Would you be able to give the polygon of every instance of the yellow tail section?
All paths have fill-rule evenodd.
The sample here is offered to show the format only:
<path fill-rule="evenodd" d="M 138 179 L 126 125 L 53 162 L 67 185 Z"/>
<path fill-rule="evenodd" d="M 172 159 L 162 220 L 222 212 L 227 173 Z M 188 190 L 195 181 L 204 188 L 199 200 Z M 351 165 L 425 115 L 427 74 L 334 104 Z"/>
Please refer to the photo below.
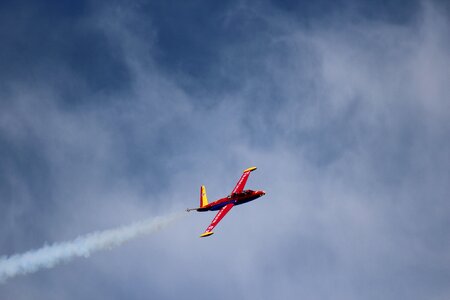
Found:
<path fill-rule="evenodd" d="M 202 185 L 201 187 L 200 194 L 200 207 L 203 207 L 207 205 L 208 203 L 206 192 L 206 190 L 205 186 Z"/>

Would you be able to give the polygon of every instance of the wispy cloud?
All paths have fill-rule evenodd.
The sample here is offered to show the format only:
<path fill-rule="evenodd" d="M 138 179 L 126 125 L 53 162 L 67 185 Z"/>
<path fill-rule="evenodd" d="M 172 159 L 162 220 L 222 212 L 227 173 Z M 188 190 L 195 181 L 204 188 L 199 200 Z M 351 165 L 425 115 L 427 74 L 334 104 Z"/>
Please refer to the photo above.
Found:
<path fill-rule="evenodd" d="M 29 251 L 21 254 L 14 254 L 8 257 L 0 257 L 0 282 L 18 275 L 22 275 L 35 272 L 44 269 L 51 268 L 60 263 L 67 262 L 76 257 L 88 257 L 92 254 L 99 251 L 113 248 L 119 246 L 125 242 L 143 235 L 158 231 L 185 215 L 184 211 L 183 213 L 174 214 L 150 219 L 113 229 L 90 233 L 86 235 L 78 237 L 72 241 L 51 244 L 38 249 Z"/>
<path fill-rule="evenodd" d="M 67 65 L 59 64 L 57 76 L 41 68 L 35 81 L 15 81 L 5 95 L 0 112 L 0 137 L 5 143 L 1 178 L 7 200 L 3 201 L 1 235 L 3 254 L 40 245 L 43 240 L 55 240 L 141 218 L 150 211 L 159 211 L 165 206 L 187 208 L 198 201 L 198 185 L 206 184 L 211 198 L 229 192 L 243 168 L 256 164 L 259 172 L 249 180 L 248 186 L 268 190 L 267 197 L 229 213 L 212 239 L 199 243 L 197 237 L 214 215 L 202 214 L 190 219 L 170 237 L 161 237 L 162 243 L 140 243 L 155 253 L 144 261 L 130 254 L 125 263 L 92 258 L 83 268 L 101 270 L 105 281 L 121 283 L 130 299 L 153 293 L 168 298 L 181 295 L 198 299 L 217 292 L 225 280 L 236 288 L 225 291 L 217 298 L 293 298 L 397 299 L 446 298 L 448 291 L 450 245 L 445 238 L 449 217 L 449 101 L 449 15 L 435 5 L 422 4 L 406 21 L 393 22 L 388 18 L 368 17 L 356 9 L 340 9 L 323 16 L 320 11 L 303 20 L 306 12 L 286 11 L 272 4 L 227 6 L 222 16 L 210 21 L 228 33 L 222 40 L 206 18 L 204 36 L 185 23 L 160 23 L 148 17 L 145 7 L 122 5 L 96 7 L 77 25 L 99 33 L 110 56 L 117 58 L 128 74 L 115 91 L 94 88 Z M 75 288 L 60 269 L 38 274 L 62 285 L 68 300 Z M 4 288 L 13 299 L 37 280 L 28 275 L 29 281 L 11 280 Z M 182 33 L 190 37 L 183 41 L 197 43 L 194 48 L 208 47 L 209 60 L 189 52 L 175 35 Z M 169 34 L 164 42 L 178 47 L 167 53 L 181 56 L 167 64 L 160 41 L 161 34 Z M 197 286 L 211 270 L 222 270 L 200 291 Z M 94 294 L 103 292 L 93 285 L 99 279 L 87 274 L 84 278 Z M 117 266 L 137 275 L 131 280 L 111 271 Z M 46 299 L 48 289 L 38 287 L 36 294 Z M 188 73 L 200 63 L 204 72 Z M 139 246 L 126 249 L 140 254 Z M 173 266 L 167 269 L 161 260 Z M 173 285 L 184 287 L 174 291 Z M 189 22 L 189 13 L 182 20 Z"/>

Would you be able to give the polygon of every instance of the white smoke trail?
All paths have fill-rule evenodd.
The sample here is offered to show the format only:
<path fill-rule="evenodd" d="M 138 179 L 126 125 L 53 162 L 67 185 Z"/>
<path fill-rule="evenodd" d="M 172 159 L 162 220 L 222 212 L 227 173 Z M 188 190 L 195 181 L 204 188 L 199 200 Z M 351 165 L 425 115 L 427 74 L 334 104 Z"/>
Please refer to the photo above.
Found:
<path fill-rule="evenodd" d="M 77 237 L 75 240 L 71 241 L 47 245 L 39 249 L 33 250 L 20 254 L 16 254 L 9 257 L 0 257 L 0 282 L 4 282 L 6 279 L 20 275 L 32 273 L 44 268 L 51 268 L 59 263 L 68 261 L 75 257 L 88 257 L 90 254 L 103 249 L 110 249 L 141 235 L 152 233 L 160 230 L 171 223 L 182 217 L 186 213 L 182 212 L 163 217 L 158 217 L 138 222 L 117 228 L 103 231 L 95 232 L 82 236 Z"/>

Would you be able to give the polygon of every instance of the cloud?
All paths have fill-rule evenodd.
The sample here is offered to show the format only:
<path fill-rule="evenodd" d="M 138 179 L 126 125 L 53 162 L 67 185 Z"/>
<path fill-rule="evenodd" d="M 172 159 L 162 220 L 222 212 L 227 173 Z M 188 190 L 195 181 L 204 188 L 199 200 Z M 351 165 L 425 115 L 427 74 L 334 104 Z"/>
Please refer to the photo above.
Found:
<path fill-rule="evenodd" d="M 171 33 L 153 19 L 147 20 L 147 7 L 131 8 L 126 5 L 94 6 L 80 26 L 97 32 L 106 43 L 107 57 L 113 56 L 126 72 L 125 82 L 113 94 L 86 83 L 85 77 L 56 61 L 57 75 L 39 69 L 37 83 L 29 80 L 11 82 L 0 112 L 0 136 L 3 150 L 1 184 L 6 200 L 2 202 L 2 255 L 40 247 L 43 241 L 67 240 L 82 233 L 112 227 L 164 211 L 187 208 L 198 201 L 198 185 L 206 184 L 210 199 L 228 193 L 244 168 L 253 165 L 259 166 L 248 182 L 249 188 L 262 188 L 269 193 L 259 200 L 231 211 L 219 226 L 214 237 L 199 241 L 197 237 L 214 216 L 203 213 L 184 221 L 169 235 L 154 235 L 154 239 L 138 241 L 101 256 L 7 283 L 5 297 L 21 299 L 31 290 L 35 298 L 107 297 L 112 298 L 172 297 L 260 298 L 383 298 L 442 299 L 448 297 L 449 246 L 444 237 L 448 227 L 449 166 L 448 117 L 448 16 L 435 6 L 423 4 L 405 21 L 366 17 L 357 9 L 339 10 L 331 19 L 312 14 L 308 22 L 269 3 L 255 8 L 244 5 L 226 7 L 216 26 L 229 33 L 226 40 L 214 40 L 204 61 L 176 43 L 177 50 L 168 51 L 180 61 L 185 57 L 196 57 L 205 70 L 191 76 L 190 68 L 157 60 L 161 34 Z M 242 25 L 239 40 L 231 38 L 238 24 Z M 188 16 L 181 31 L 188 34 L 191 22 Z M 213 37 L 215 31 L 204 30 L 205 37 Z M 200 39 L 202 47 L 208 48 L 208 39 Z M 69 99 L 60 90 L 71 91 Z"/>
<path fill-rule="evenodd" d="M 121 227 L 100 232 L 94 232 L 84 236 L 80 236 L 72 241 L 57 243 L 23 253 L 0 258 L 0 279 L 3 283 L 7 279 L 12 278 L 18 275 L 25 275 L 29 273 L 33 273 L 45 268 L 49 269 L 60 263 L 69 261 L 76 257 L 88 257 L 93 253 L 103 250 L 114 248 L 134 238 L 154 232 L 159 231 L 185 214 L 178 213 L 174 215 L 147 220 Z"/>

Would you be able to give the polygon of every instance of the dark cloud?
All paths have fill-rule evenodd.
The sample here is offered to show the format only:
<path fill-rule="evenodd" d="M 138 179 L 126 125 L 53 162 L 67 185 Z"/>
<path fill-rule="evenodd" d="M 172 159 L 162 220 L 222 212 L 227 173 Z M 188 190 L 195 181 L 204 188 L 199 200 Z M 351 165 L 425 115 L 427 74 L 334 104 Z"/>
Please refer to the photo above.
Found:
<path fill-rule="evenodd" d="M 0 73 L 3 89 L 8 89 L 10 85 L 19 82 L 24 82 L 28 85 L 45 85 L 51 83 L 59 85 L 57 91 L 65 103 L 81 101 L 79 95 L 83 90 L 87 93 L 114 93 L 121 89 L 127 88 L 130 80 L 127 67 L 124 63 L 122 55 L 119 49 L 108 43 L 104 33 L 92 26 L 88 20 L 92 12 L 91 5 L 82 1 L 76 3 L 58 2 L 52 3 L 23 3 L 19 2 L 4 4 L 1 12 L 1 27 L 0 36 L 3 46 L 0 53 L 2 67 Z"/>
<path fill-rule="evenodd" d="M 25 5 L 7 2 L 1 8 L 1 56 L 0 149 L 0 249 L 5 256 L 39 247 L 45 242 L 70 240 L 81 234 L 113 227 L 197 204 L 198 185 L 205 184 L 211 200 L 229 192 L 242 169 L 254 164 L 259 167 L 247 184 L 252 188 L 264 188 L 269 193 L 258 201 L 231 211 L 218 227 L 215 236 L 201 240 L 196 237 L 213 218 L 213 214 L 193 215 L 159 234 L 46 271 L 12 279 L 0 287 L 1 298 L 27 299 L 124 298 L 227 298 L 268 299 L 279 298 L 398 299 L 449 298 L 449 243 L 445 237 L 449 223 L 449 168 L 448 81 L 450 73 L 448 10 L 443 3 L 392 4 L 339 2 L 310 4 L 226 2 L 216 5 L 202 2 L 116 3 L 56 4 L 46 10 L 43 4 Z"/>

